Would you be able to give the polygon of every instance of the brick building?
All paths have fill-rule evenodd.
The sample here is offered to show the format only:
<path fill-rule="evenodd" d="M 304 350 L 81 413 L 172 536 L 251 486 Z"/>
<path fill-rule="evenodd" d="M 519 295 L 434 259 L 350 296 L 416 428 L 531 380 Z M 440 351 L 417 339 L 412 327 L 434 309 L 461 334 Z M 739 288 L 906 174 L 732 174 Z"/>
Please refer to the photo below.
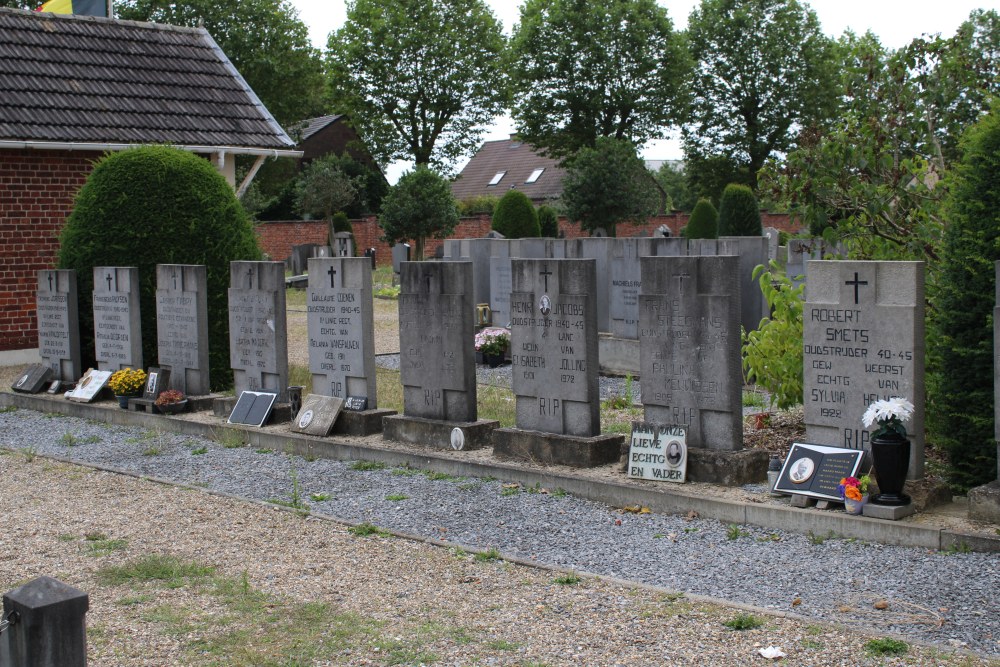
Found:
<path fill-rule="evenodd" d="M 55 266 L 61 231 L 95 159 L 106 153 L 148 143 L 170 144 L 209 158 L 235 187 L 235 156 L 258 156 L 254 167 L 239 188 L 245 188 L 265 158 L 302 155 L 205 30 L 101 18 L 50 14 L 0 8 L 0 152 L 0 365 L 38 360 L 35 297 L 37 271 Z"/>

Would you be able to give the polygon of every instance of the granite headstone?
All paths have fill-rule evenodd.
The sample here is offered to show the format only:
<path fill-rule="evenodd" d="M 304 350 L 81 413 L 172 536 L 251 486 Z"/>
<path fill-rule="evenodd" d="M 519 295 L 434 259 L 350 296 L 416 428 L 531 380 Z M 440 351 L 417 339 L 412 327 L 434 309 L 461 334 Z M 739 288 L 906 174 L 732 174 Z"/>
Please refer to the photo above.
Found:
<path fill-rule="evenodd" d="M 75 382 L 82 374 L 78 315 L 77 284 L 75 270 L 43 270 L 38 272 L 38 287 L 36 301 L 38 324 L 39 352 L 43 364 L 52 369 L 56 379 L 66 382 Z"/>
<path fill-rule="evenodd" d="M 95 337 L 95 353 L 99 369 L 116 371 L 125 368 L 143 368 L 139 288 L 139 275 L 137 267 L 93 267 L 94 288 L 92 296 Z"/>
<path fill-rule="evenodd" d="M 196 396 L 205 395 L 211 392 L 208 332 L 207 288 L 207 271 L 204 265 L 159 264 L 157 268 L 156 308 L 157 312 L 158 364 L 171 370 L 169 388 L 179 390 L 188 395 Z"/>
<path fill-rule="evenodd" d="M 234 373 L 236 395 L 246 391 L 267 391 L 277 394 L 279 403 L 287 400 L 288 371 L 284 266 L 281 262 L 236 261 L 230 263 L 231 286 L 228 291 L 230 344 L 230 363 Z"/>

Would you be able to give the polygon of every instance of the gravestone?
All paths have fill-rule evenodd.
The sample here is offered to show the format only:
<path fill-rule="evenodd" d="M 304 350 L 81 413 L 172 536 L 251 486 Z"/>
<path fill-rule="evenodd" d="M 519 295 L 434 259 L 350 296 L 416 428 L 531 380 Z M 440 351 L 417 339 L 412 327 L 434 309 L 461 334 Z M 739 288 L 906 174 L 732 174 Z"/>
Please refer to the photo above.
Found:
<path fill-rule="evenodd" d="M 343 399 L 323 395 L 311 394 L 306 399 L 298 413 L 293 416 L 291 430 L 297 432 L 320 437 L 327 437 L 337 421 L 344 403 Z"/>
<path fill-rule="evenodd" d="M 499 429 L 494 436 L 494 455 L 503 458 L 525 459 L 584 467 L 603 464 L 619 458 L 623 436 L 601 436 L 598 384 L 598 339 L 596 311 L 596 261 L 587 259 L 514 259 L 512 264 L 511 327 L 512 388 L 515 395 L 516 429 Z"/>
<path fill-rule="evenodd" d="M 402 262 L 410 261 L 410 248 L 409 244 L 403 243 L 396 243 L 392 249 L 392 261 L 393 271 L 396 275 L 400 274 Z"/>
<path fill-rule="evenodd" d="M 566 241 L 566 254 L 567 258 L 586 259 L 593 259 L 596 263 L 596 282 L 597 286 L 596 301 L 597 326 L 599 332 L 611 332 L 609 313 L 608 269 L 612 245 L 616 239 L 583 237 Z"/>
<path fill-rule="evenodd" d="M 307 270 L 307 262 L 317 247 L 317 244 L 310 243 L 304 244 L 293 245 L 291 249 L 290 260 L 290 269 L 293 275 L 302 275 Z"/>
<path fill-rule="evenodd" d="M 179 390 L 190 396 L 206 395 L 211 392 L 208 332 L 207 289 L 207 271 L 204 265 L 159 264 L 157 268 L 156 308 L 157 314 L 158 364 L 171 370 L 169 388 Z"/>
<path fill-rule="evenodd" d="M 638 298 L 641 286 L 639 257 L 659 255 L 658 249 L 666 238 L 611 238 L 609 266 L 609 293 L 608 297 L 610 325 L 610 331 L 613 336 L 630 339 L 638 339 Z"/>
<path fill-rule="evenodd" d="M 740 292 L 737 282 L 738 258 L 733 256 L 698 256 L 694 257 L 641 257 L 642 292 L 639 298 L 639 318 L 640 374 L 643 380 L 642 399 L 647 423 L 687 427 L 687 443 L 689 447 L 728 451 L 742 449 L 742 378 L 740 348 Z"/>
<path fill-rule="evenodd" d="M 780 237 L 780 232 L 777 228 L 771 227 L 765 227 L 763 230 L 763 235 L 767 240 L 767 257 L 768 261 L 774 260 L 778 261 L 778 253 Z"/>
<path fill-rule="evenodd" d="M 806 436 L 812 442 L 856 449 L 869 449 L 870 432 L 862 426 L 861 416 L 874 400 L 902 397 L 912 402 L 916 409 L 905 427 L 912 445 L 908 478 L 919 479 L 924 475 L 924 264 L 919 262 L 839 261 L 810 261 L 803 314 L 804 366 L 804 397 Z"/>
<path fill-rule="evenodd" d="M 49 386 L 54 376 L 52 369 L 47 366 L 40 364 L 35 364 L 30 366 L 12 383 L 11 388 L 13 391 L 23 393 L 38 393 Z"/>
<path fill-rule="evenodd" d="M 847 477 L 858 477 L 862 467 L 863 452 L 856 450 L 804 443 L 793 443 L 779 474 L 775 490 L 829 501 L 843 502 L 839 490 L 840 480 Z"/>
<path fill-rule="evenodd" d="M 511 257 L 507 255 L 498 255 L 489 257 L 489 303 L 492 315 L 492 321 L 495 326 L 506 327 L 510 321 L 510 297 L 512 286 Z M 505 246 L 506 242 L 499 242 Z M 506 250 L 509 252 L 509 245 Z"/>
<path fill-rule="evenodd" d="M 632 478 L 683 483 L 685 479 L 687 458 L 686 429 L 682 426 L 670 426 L 638 422 L 632 422 L 630 445 L 627 464 L 627 475 Z"/>
<path fill-rule="evenodd" d="M 481 447 L 488 442 L 490 432 L 497 422 L 477 420 L 475 364 L 472 287 L 472 266 L 470 262 L 402 262 L 401 267 L 401 289 L 399 297 L 400 379 L 403 386 L 404 414 L 387 417 L 382 421 L 386 439 L 436 446 L 447 446 L 453 428 L 463 429 L 467 448 Z"/>
<path fill-rule="evenodd" d="M 833 259 L 845 256 L 841 248 L 817 237 L 805 239 L 789 239 L 787 247 L 786 275 L 792 280 L 793 286 L 797 286 L 807 281 L 808 261 L 813 260 Z"/>
<path fill-rule="evenodd" d="M 38 272 L 38 287 L 36 299 L 38 327 L 39 353 L 42 359 L 42 363 L 52 369 L 56 379 L 66 382 L 74 382 L 82 375 L 78 315 L 77 284 L 75 270 L 43 270 Z"/>
<path fill-rule="evenodd" d="M 92 294 L 95 337 L 95 354 L 99 369 L 116 371 L 125 368 L 143 368 L 138 268 L 134 267 L 93 267 L 94 289 Z"/>
<path fill-rule="evenodd" d="M 279 402 L 287 402 L 288 371 L 284 271 L 282 262 L 235 261 L 230 263 L 231 286 L 228 291 L 229 303 L 230 361 L 234 374 L 236 396 L 247 390 L 277 393 Z"/>
<path fill-rule="evenodd" d="M 333 234 L 332 243 L 333 256 L 338 257 L 354 257 L 355 253 L 354 240 L 353 235 L 349 232 L 337 232 Z"/>

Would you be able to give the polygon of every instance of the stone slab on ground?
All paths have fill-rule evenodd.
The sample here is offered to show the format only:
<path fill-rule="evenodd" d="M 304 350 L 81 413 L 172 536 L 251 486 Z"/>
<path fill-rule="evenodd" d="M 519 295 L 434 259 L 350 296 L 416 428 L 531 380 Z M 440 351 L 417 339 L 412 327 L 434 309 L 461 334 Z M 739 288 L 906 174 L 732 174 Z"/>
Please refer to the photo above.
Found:
<path fill-rule="evenodd" d="M 397 414 L 386 417 L 382 420 L 383 438 L 387 440 L 414 444 L 449 450 L 453 449 L 452 434 L 457 427 L 463 434 L 462 450 L 478 449 L 489 446 L 492 432 L 500 423 L 494 420 L 479 420 L 472 422 L 463 422 L 436 420 Z"/>
<path fill-rule="evenodd" d="M 724 451 L 690 447 L 688 449 L 687 476 L 690 481 L 735 486 L 758 482 L 766 479 L 769 456 L 765 450 L 745 449 L 737 451 Z"/>
<path fill-rule="evenodd" d="M 361 411 L 342 411 L 335 422 L 331 432 L 340 435 L 367 436 L 382 433 L 383 429 L 383 418 L 397 414 L 396 410 L 382 409 L 373 409 Z"/>
<path fill-rule="evenodd" d="M 275 403 L 270 416 L 264 426 L 290 422 L 292 417 L 289 403 Z M 237 401 L 237 397 L 224 397 L 220 398 L 214 398 L 212 409 L 215 416 L 225 419 L 230 416 Z"/>
<path fill-rule="evenodd" d="M 624 443 L 624 436 L 613 434 L 602 434 L 590 437 L 573 436 L 516 429 L 503 428 L 495 431 L 493 435 L 493 455 L 500 460 L 517 460 L 543 464 L 555 464 L 581 468 L 595 467 L 619 460 Z"/>
<path fill-rule="evenodd" d="M 870 518 L 896 521 L 910 515 L 916 513 L 916 508 L 912 502 L 906 505 L 900 506 L 894 506 L 880 505 L 869 502 L 864 505 L 863 512 L 863 516 Z"/>

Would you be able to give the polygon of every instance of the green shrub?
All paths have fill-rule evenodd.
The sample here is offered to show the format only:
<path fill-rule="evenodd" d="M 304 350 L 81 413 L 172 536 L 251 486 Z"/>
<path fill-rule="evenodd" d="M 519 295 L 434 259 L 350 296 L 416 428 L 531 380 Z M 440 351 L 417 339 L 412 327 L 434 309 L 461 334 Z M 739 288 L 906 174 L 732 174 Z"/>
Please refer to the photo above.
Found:
<path fill-rule="evenodd" d="M 482 195 L 461 200 L 458 204 L 459 216 L 470 216 L 480 214 L 487 214 L 492 216 L 500 199 L 499 197 L 492 195 Z"/>
<path fill-rule="evenodd" d="M 948 451 L 950 481 L 961 490 L 993 481 L 997 475 L 996 448 L 994 434 L 994 382 L 992 372 L 994 324 L 993 318 L 995 279 L 994 261 L 1000 259 L 1000 104 L 994 104 L 992 111 L 973 127 L 962 142 L 963 158 L 955 170 L 945 210 L 946 229 L 936 291 L 933 296 L 934 312 L 930 338 L 929 406 L 926 413 L 934 443 Z"/>
<path fill-rule="evenodd" d="M 412 171 L 404 173 L 383 199 L 379 223 L 384 233 L 382 240 L 391 245 L 401 241 L 414 240 L 415 244 L 412 260 L 423 261 L 426 238 L 447 239 L 459 221 L 457 205 L 452 195 L 449 181 L 428 167 L 419 165 Z"/>
<path fill-rule="evenodd" d="M 499 201 L 494 212 L 492 222 L 492 229 L 499 232 L 509 239 L 536 237 L 540 236 L 539 220 L 534 206 L 530 200 L 524 193 L 517 190 L 509 190 Z"/>
<path fill-rule="evenodd" d="M 761 236 L 763 232 L 761 218 L 758 203 L 751 190 L 748 186 L 731 183 L 724 188 L 719 208 L 719 236 Z"/>
<path fill-rule="evenodd" d="M 741 333 L 743 347 L 743 364 L 747 382 L 761 385 L 770 393 L 772 405 L 785 409 L 801 404 L 803 399 L 803 297 L 804 283 L 795 288 L 788 278 L 782 275 L 777 264 L 772 259 L 769 273 L 762 264 L 755 267 L 752 276 L 758 282 L 772 314 L 770 318 L 763 318 L 758 330 Z"/>
<path fill-rule="evenodd" d="M 84 368 L 94 363 L 92 296 L 94 266 L 136 266 L 139 271 L 144 366 L 157 364 L 157 339 L 155 297 L 157 263 L 204 264 L 208 272 L 208 318 L 211 383 L 213 390 L 225 389 L 234 382 L 229 363 L 228 294 L 231 261 L 262 259 L 250 221 L 231 187 L 209 161 L 188 152 L 161 146 L 149 146 L 112 153 L 99 161 L 76 197 L 75 207 L 62 233 L 58 264 L 61 269 L 76 269 L 79 293 L 79 312 Z"/>
<path fill-rule="evenodd" d="M 555 209 L 547 205 L 543 205 L 537 209 L 540 232 L 541 236 L 547 238 L 557 238 L 559 233 L 558 222 L 558 214 Z"/>
<path fill-rule="evenodd" d="M 718 238 L 718 213 L 710 200 L 703 198 L 698 201 L 693 210 L 687 224 L 683 230 L 683 236 L 688 239 L 713 239 Z"/>

